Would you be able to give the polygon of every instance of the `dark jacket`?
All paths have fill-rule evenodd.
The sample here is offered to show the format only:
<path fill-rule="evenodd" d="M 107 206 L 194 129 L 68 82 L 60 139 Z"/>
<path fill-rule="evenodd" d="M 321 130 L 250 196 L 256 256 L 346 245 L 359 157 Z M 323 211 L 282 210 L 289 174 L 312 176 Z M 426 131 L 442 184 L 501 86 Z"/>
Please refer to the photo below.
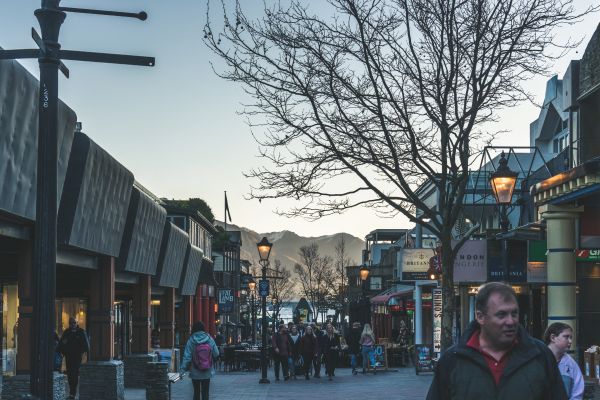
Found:
<path fill-rule="evenodd" d="M 325 332 L 324 332 L 320 330 L 315 330 L 314 333 L 316 337 L 318 346 L 318 350 L 317 354 L 319 355 L 323 353 L 323 351 L 325 344 L 324 342 Z"/>
<path fill-rule="evenodd" d="M 337 333 L 330 337 L 325 333 L 323 338 L 322 353 L 326 356 L 337 356 L 341 350 L 340 345 L 340 337 Z"/>
<path fill-rule="evenodd" d="M 361 329 L 356 329 L 352 328 L 346 337 L 346 342 L 348 346 L 348 352 L 351 354 L 359 354 L 361 351 L 361 347 L 359 343 L 361 335 Z"/>
<path fill-rule="evenodd" d="M 273 355 L 276 355 L 288 357 L 292 355 L 292 346 L 291 341 L 288 334 L 282 334 L 278 332 L 272 336 Z M 275 352 L 275 348 L 279 350 L 279 353 Z"/>
<path fill-rule="evenodd" d="M 295 359 L 297 359 L 300 355 L 300 347 L 301 335 L 298 333 L 297 337 L 295 342 L 291 334 L 288 334 L 289 339 L 291 347 L 291 356 Z"/>
<path fill-rule="evenodd" d="M 81 358 L 84 353 L 89 353 L 89 343 L 87 335 L 83 329 L 78 327 L 73 331 L 70 329 L 65 330 L 62 336 L 58 345 L 58 351 L 68 358 L 77 357 Z"/>
<path fill-rule="evenodd" d="M 306 334 L 300 338 L 300 350 L 301 354 L 305 357 L 313 357 L 317 355 L 318 351 L 318 345 L 317 338 L 313 335 Z"/>
<path fill-rule="evenodd" d="M 547 346 L 540 341 L 529 336 L 520 325 L 518 331 L 518 342 L 508 355 L 509 359 L 497 386 L 484 358 L 478 351 L 467 346 L 467 341 L 479 328 L 477 322 L 473 321 L 457 345 L 451 347 L 443 354 L 435 368 L 435 375 L 426 400 L 562 400 L 567 398 L 555 358 Z"/>

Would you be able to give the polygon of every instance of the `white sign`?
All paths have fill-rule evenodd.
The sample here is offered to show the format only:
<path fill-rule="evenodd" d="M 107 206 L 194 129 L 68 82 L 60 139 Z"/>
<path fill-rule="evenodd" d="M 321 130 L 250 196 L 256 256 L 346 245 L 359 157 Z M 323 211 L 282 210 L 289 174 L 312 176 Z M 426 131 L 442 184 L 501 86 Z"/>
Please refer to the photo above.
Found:
<path fill-rule="evenodd" d="M 463 282 L 474 283 L 482 283 L 487 281 L 487 240 L 468 240 L 460 248 L 456 256 L 454 263 L 454 282 L 457 283 Z"/>
<path fill-rule="evenodd" d="M 437 354 L 441 353 L 441 346 L 442 324 L 442 290 L 437 288 L 433 290 L 433 351 Z"/>
<path fill-rule="evenodd" d="M 402 256 L 401 265 L 402 269 L 401 274 L 403 280 L 409 281 L 414 280 L 428 280 L 427 272 L 429 268 L 429 261 L 435 254 L 434 249 L 402 249 Z"/>

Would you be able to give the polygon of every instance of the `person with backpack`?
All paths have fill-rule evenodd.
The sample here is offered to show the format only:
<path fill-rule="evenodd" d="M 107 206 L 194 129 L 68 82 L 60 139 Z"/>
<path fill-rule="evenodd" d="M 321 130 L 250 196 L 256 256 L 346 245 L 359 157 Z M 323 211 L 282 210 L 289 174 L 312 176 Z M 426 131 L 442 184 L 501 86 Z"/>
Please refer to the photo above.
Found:
<path fill-rule="evenodd" d="M 188 371 L 193 384 L 194 392 L 193 400 L 209 400 L 209 390 L 210 380 L 214 374 L 213 362 L 219 355 L 219 351 L 217 346 L 213 339 L 205 331 L 204 323 L 200 321 L 194 324 L 192 328 L 192 334 L 186 344 L 183 357 L 180 368 L 182 374 Z"/>

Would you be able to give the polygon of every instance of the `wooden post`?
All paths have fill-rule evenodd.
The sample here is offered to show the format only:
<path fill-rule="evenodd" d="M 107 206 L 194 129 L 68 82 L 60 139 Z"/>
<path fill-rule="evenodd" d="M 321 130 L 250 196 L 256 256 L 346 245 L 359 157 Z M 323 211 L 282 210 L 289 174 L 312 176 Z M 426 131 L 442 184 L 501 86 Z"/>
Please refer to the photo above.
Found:
<path fill-rule="evenodd" d="M 150 351 L 151 345 L 151 294 L 151 276 L 142 274 L 139 278 L 139 284 L 133 287 L 132 322 L 133 327 L 132 342 L 132 353 L 146 354 Z"/>
<path fill-rule="evenodd" d="M 183 296 L 183 312 L 182 319 L 180 322 L 180 345 L 185 346 L 189 337 L 190 337 L 191 333 L 192 326 L 195 321 L 193 319 L 193 296 Z"/>
<path fill-rule="evenodd" d="M 98 270 L 93 271 L 90 275 L 90 300 L 88 314 L 88 332 L 90 339 L 90 359 L 94 361 L 103 361 L 112 360 L 114 356 L 114 318 L 113 314 L 115 285 L 115 263 L 113 257 L 102 257 L 99 261 Z"/>
<path fill-rule="evenodd" d="M 175 330 L 175 288 L 165 288 L 164 294 L 161 298 L 161 303 L 159 309 L 160 342 L 162 348 L 166 348 L 168 349 L 173 348 L 174 344 Z"/>

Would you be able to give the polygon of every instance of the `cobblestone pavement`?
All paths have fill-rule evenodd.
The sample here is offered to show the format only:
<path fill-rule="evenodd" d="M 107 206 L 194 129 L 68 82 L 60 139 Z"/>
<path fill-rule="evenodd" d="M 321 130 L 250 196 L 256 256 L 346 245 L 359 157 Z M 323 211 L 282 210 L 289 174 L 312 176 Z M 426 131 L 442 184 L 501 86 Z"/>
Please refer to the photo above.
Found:
<path fill-rule="evenodd" d="M 432 378 L 432 373 L 425 373 L 417 376 L 412 368 L 401 368 L 385 372 L 381 371 L 374 375 L 370 373 L 366 375 L 359 374 L 353 377 L 349 368 L 337 369 L 335 379 L 330 382 L 325 378 L 305 380 L 299 376 L 298 380 L 282 381 L 274 381 L 273 370 L 269 371 L 270 384 L 259 384 L 260 372 L 236 372 L 226 373 L 220 372 L 211 380 L 210 389 L 210 400 L 233 399 L 254 399 L 261 400 L 265 399 L 298 398 L 306 397 L 312 400 L 328 400 L 357 398 L 400 399 L 424 399 Z M 188 377 L 172 385 L 172 400 L 192 400 L 193 391 L 191 382 Z M 126 389 L 125 400 L 145 400 L 145 391 L 138 389 Z"/>

